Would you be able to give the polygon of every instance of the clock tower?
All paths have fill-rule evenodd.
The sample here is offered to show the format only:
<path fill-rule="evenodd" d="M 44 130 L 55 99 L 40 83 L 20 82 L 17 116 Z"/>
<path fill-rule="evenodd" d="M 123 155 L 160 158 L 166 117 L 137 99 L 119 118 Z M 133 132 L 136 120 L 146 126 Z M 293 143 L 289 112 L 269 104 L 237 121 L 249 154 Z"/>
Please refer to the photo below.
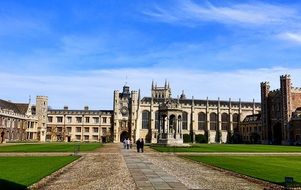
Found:
<path fill-rule="evenodd" d="M 135 140 L 134 133 L 135 129 L 136 119 L 138 104 L 138 95 L 137 91 L 131 91 L 130 93 L 130 89 L 129 86 L 125 85 L 124 87 L 123 85 L 123 90 L 121 93 L 117 90 L 114 91 L 114 125 L 113 129 L 114 137 L 114 142 L 118 142 L 122 141 L 127 138 L 131 140 Z"/>

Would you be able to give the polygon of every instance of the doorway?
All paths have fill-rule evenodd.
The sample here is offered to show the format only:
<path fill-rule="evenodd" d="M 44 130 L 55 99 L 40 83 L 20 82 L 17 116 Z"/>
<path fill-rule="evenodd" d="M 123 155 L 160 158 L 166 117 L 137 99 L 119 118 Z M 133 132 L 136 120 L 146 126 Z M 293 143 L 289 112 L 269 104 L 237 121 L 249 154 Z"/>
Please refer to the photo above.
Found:
<path fill-rule="evenodd" d="M 125 140 L 123 139 L 128 139 L 129 137 L 129 133 L 127 131 L 123 131 L 120 135 L 120 142 L 123 142 Z"/>

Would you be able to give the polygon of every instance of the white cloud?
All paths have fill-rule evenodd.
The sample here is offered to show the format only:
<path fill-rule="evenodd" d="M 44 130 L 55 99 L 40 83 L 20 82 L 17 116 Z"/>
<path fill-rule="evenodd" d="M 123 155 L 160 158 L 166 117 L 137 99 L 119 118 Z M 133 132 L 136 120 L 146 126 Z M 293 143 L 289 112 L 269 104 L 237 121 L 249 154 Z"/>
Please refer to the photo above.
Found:
<path fill-rule="evenodd" d="M 288 32 L 280 34 L 279 33 L 278 37 L 285 40 L 294 42 L 300 44 L 301 44 L 301 34 L 299 33 L 295 33 Z"/>
<path fill-rule="evenodd" d="M 44 76 L 38 75 L 31 76 L 19 74 L 14 74 L 0 73 L 0 77 L 1 99 L 8 99 L 19 102 L 26 102 L 29 95 L 33 97 L 36 95 L 48 95 L 50 106 L 61 109 L 64 105 L 68 105 L 70 109 L 80 109 L 87 104 L 93 109 L 112 109 L 113 97 L 113 91 L 117 89 L 121 91 L 124 84 L 126 75 L 128 76 L 128 84 L 132 90 L 136 90 L 141 89 L 141 96 L 150 96 L 151 81 L 154 80 L 160 85 L 164 84 L 165 79 L 170 81 L 173 97 L 177 97 L 183 89 L 189 99 L 193 96 L 197 99 L 204 99 L 208 96 L 210 100 L 219 98 L 227 100 L 231 97 L 233 101 L 240 98 L 244 101 L 251 101 L 254 97 L 256 101 L 260 101 L 260 82 L 265 81 L 270 81 L 271 87 L 273 89 L 279 88 L 279 76 L 286 73 L 291 74 L 294 86 L 301 86 L 301 76 L 297 73 L 301 73 L 301 68 L 292 69 L 282 68 L 231 71 L 227 72 L 205 72 L 199 71 L 169 68 L 163 69 L 159 68 L 151 69 L 123 69 L 101 70 L 86 72 L 73 73 L 66 76 L 62 75 L 48 75 Z"/>
<path fill-rule="evenodd" d="M 295 9 L 278 5 L 263 3 L 236 4 L 232 5 L 221 5 L 217 6 L 208 2 L 204 4 L 198 4 L 192 1 L 180 1 L 180 3 L 176 4 L 170 8 L 164 8 L 156 6 L 151 10 L 144 11 L 144 14 L 151 17 L 156 19 L 161 22 L 165 22 L 181 24 L 190 23 L 199 24 L 206 21 L 213 21 L 226 24 L 235 24 L 239 25 L 243 24 L 252 25 L 260 25 L 273 24 L 277 25 L 282 24 L 287 24 L 293 21 L 300 19 L 300 17 Z"/>

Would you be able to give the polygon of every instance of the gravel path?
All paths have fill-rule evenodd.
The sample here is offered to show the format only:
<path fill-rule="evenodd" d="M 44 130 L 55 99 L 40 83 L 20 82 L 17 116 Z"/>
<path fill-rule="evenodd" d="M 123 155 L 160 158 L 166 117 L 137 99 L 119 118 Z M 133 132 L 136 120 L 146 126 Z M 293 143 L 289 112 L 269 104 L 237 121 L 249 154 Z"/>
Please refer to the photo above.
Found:
<path fill-rule="evenodd" d="M 135 190 L 139 187 L 134 183 L 142 180 L 146 181 L 155 176 L 147 173 L 151 169 L 156 172 L 154 168 L 157 168 L 163 171 L 158 173 L 167 173 L 163 175 L 170 175 L 165 179 L 178 181 L 178 185 L 182 184 L 191 189 L 210 189 L 249 190 L 278 189 L 270 184 L 248 178 L 244 178 L 227 171 L 216 169 L 203 164 L 177 157 L 176 154 L 158 153 L 147 147 L 144 153 L 138 153 L 133 150 L 129 151 L 121 150 L 120 144 L 105 144 L 104 147 L 95 152 L 82 154 L 81 159 L 66 167 L 58 173 L 40 181 L 38 185 L 31 189 L 50 190 L 64 189 L 69 190 L 81 189 L 85 190 L 104 189 L 120 189 Z M 137 174 L 139 167 L 145 176 L 135 176 L 135 171 Z M 158 189 L 155 187 L 147 186 L 150 189 Z M 151 167 L 145 169 L 146 165 Z M 164 180 L 164 176 L 159 176 Z M 182 190 L 185 187 L 181 186 Z M 43 187 L 41 188 L 34 188 L 36 187 Z"/>
<path fill-rule="evenodd" d="M 113 144 L 107 144 L 102 148 L 100 149 L 98 153 L 86 154 L 82 156 L 82 159 L 62 173 L 44 184 L 41 190 L 58 190 L 56 189 L 72 190 L 79 189 L 77 190 L 115 189 L 136 189 L 136 185 L 127 168 L 119 147 Z"/>

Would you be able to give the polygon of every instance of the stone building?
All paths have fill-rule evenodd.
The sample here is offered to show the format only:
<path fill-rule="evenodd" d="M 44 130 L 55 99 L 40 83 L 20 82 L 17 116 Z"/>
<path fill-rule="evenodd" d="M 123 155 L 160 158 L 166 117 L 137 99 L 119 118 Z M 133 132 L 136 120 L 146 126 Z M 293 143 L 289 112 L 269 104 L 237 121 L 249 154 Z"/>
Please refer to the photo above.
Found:
<path fill-rule="evenodd" d="M 90 110 L 88 106 L 85 106 L 83 110 L 69 110 L 67 106 L 65 106 L 64 109 L 48 109 L 47 114 L 47 120 L 46 135 L 44 141 L 63 141 L 68 142 L 72 141 L 91 142 L 105 142 L 110 141 L 112 125 L 111 122 L 112 110 Z"/>
<path fill-rule="evenodd" d="M 230 99 L 227 101 L 219 100 L 203 100 L 191 98 L 187 99 L 184 92 L 177 98 L 171 97 L 171 89 L 169 83 L 165 82 L 164 87 L 160 87 L 153 83 L 151 89 L 151 96 L 140 98 L 140 92 L 136 91 L 130 91 L 129 86 L 124 86 L 122 92 L 114 91 L 114 112 L 113 116 L 114 120 L 113 125 L 114 137 L 114 141 L 117 142 L 121 140 L 126 136 L 135 140 L 139 138 L 144 138 L 146 142 L 157 143 L 161 135 L 166 135 L 170 137 L 174 136 L 175 141 L 181 141 L 182 135 L 186 134 L 190 134 L 193 139 L 198 134 L 207 135 L 209 143 L 226 143 L 235 131 L 239 131 L 239 125 L 245 116 L 259 113 L 261 109 L 260 103 L 252 102 L 233 101 Z"/>
<path fill-rule="evenodd" d="M 64 109 L 53 109 L 48 106 L 48 96 L 36 96 L 36 105 L 24 104 L 15 104 L 4 101 L 0 104 L 1 110 L 0 119 L 0 130 L 5 131 L 5 139 L 12 140 L 22 139 L 41 141 L 65 141 L 108 142 L 110 141 L 119 142 L 126 138 L 132 139 L 133 141 L 139 138 L 144 138 L 146 142 L 169 144 L 183 144 L 183 135 L 190 136 L 193 141 L 196 135 L 203 135 L 207 138 L 209 143 L 228 143 L 234 134 L 239 132 L 239 125 L 247 115 L 257 114 L 261 111 L 260 103 L 226 100 L 217 100 L 186 98 L 184 92 L 176 98 L 172 97 L 169 83 L 165 82 L 164 86 L 160 87 L 153 82 L 151 86 L 151 96 L 140 98 L 140 91 L 131 91 L 129 86 L 123 86 L 122 93 L 115 89 L 113 100 L 113 110 L 90 110 L 87 106 L 81 110 L 72 110 L 65 106 Z M 22 135 L 17 137 L 13 131 L 19 131 Z M 7 112 L 10 112 L 10 116 L 6 117 Z M 12 120 L 15 124 L 10 124 Z"/>
<path fill-rule="evenodd" d="M 268 82 L 261 82 L 261 94 L 262 116 L 263 138 L 265 144 L 293 144 L 300 143 L 300 128 L 301 126 L 299 120 L 300 120 L 301 100 L 301 89 L 292 87 L 290 75 L 281 75 L 280 78 L 280 89 L 270 91 L 270 86 Z"/>
<path fill-rule="evenodd" d="M 262 125 L 261 114 L 259 113 L 260 114 L 249 115 L 248 114 L 240 124 L 239 131 L 239 133 L 241 138 L 240 141 L 242 143 L 262 143 L 262 140 L 264 140 L 262 137 Z"/>
<path fill-rule="evenodd" d="M 0 98 L 0 143 L 7 142 L 21 141 L 30 140 L 39 140 L 37 124 L 38 120 L 32 113 L 32 106 L 28 103 L 14 103 L 9 101 L 1 100 Z"/>

